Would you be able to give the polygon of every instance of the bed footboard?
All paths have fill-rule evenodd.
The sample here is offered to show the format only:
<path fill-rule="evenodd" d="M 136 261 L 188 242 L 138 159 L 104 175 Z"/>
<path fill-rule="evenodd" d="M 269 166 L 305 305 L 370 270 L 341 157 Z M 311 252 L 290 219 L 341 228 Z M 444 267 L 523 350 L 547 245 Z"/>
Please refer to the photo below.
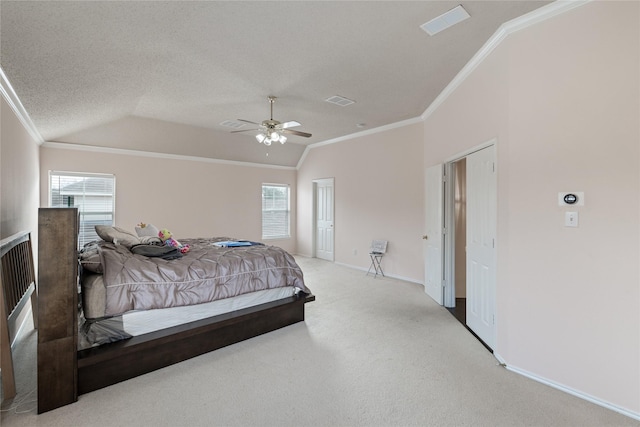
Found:
<path fill-rule="evenodd" d="M 16 394 L 15 381 L 11 348 L 11 332 L 17 329 L 17 322 L 25 305 L 31 300 L 34 327 L 37 328 L 37 294 L 35 290 L 35 279 L 34 264 L 30 232 L 20 232 L 0 241 L 1 252 L 0 283 L 2 289 L 0 295 L 0 353 L 3 394 L 4 399 L 13 398 Z"/>
<path fill-rule="evenodd" d="M 296 296 L 279 300 L 170 328 L 95 348 L 83 350 L 78 353 L 78 394 L 87 393 L 197 356 L 304 320 L 304 303 L 313 299 Z"/>

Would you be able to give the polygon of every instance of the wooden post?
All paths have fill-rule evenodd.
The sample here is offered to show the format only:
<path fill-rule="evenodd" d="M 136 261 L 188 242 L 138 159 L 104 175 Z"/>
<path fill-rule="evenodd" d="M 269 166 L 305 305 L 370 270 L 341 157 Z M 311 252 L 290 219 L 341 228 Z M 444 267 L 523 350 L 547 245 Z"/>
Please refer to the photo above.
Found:
<path fill-rule="evenodd" d="M 77 255 L 78 210 L 74 208 L 39 208 L 39 237 L 38 248 L 39 254 L 38 285 L 39 289 L 38 306 L 39 331 L 38 338 L 38 413 L 45 412 L 73 402 L 77 401 L 77 318 L 78 300 L 77 275 L 78 271 Z"/>

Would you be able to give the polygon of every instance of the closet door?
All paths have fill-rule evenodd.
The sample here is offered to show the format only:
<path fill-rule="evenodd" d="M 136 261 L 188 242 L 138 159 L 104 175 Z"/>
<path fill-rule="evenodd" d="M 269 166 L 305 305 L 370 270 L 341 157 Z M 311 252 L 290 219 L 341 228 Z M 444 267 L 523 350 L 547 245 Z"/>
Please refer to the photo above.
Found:
<path fill-rule="evenodd" d="M 491 146 L 467 156 L 467 286 L 466 323 L 486 345 L 493 349 L 495 342 L 496 247 L 497 186 L 495 160 L 495 146 Z"/>

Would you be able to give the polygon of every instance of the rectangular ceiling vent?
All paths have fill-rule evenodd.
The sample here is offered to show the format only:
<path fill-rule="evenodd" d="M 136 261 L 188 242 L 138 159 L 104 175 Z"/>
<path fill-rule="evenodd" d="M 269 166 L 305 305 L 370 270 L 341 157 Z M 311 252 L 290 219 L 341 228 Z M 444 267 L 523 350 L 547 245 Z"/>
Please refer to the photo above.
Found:
<path fill-rule="evenodd" d="M 245 123 L 237 121 L 229 120 L 227 120 L 220 123 L 221 126 L 230 127 L 230 128 L 239 129 L 245 126 Z"/>
<path fill-rule="evenodd" d="M 355 101 L 343 97 L 338 95 L 336 95 L 326 99 L 325 101 L 331 103 L 341 106 L 346 106 L 355 103 Z"/>
<path fill-rule="evenodd" d="M 460 5 L 420 26 L 427 33 L 432 36 L 456 24 L 461 22 L 470 17 L 467 11 Z"/>

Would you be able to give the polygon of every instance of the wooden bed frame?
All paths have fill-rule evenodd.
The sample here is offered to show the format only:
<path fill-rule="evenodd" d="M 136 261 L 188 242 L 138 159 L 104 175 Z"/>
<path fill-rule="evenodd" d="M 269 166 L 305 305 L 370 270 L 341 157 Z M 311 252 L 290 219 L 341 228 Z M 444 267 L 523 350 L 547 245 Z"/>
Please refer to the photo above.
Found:
<path fill-rule="evenodd" d="M 1 270 L 0 279 L 0 356 L 2 375 L 3 399 L 9 399 L 15 397 L 16 393 L 12 354 L 11 349 L 11 333 L 18 329 L 17 323 L 26 304 L 31 300 L 34 327 L 37 329 L 37 298 L 31 241 L 30 232 L 22 231 L 4 239 L 0 242 Z"/>
<path fill-rule="evenodd" d="M 291 297 L 134 337 L 127 340 L 79 351 L 77 347 L 78 314 L 77 247 L 78 214 L 76 208 L 39 208 L 39 265 L 38 277 L 39 295 L 38 315 L 41 321 L 38 337 L 38 414 L 76 401 L 79 394 L 87 393 L 167 366 L 304 320 L 304 303 L 316 300 L 313 295 L 303 295 Z"/>

